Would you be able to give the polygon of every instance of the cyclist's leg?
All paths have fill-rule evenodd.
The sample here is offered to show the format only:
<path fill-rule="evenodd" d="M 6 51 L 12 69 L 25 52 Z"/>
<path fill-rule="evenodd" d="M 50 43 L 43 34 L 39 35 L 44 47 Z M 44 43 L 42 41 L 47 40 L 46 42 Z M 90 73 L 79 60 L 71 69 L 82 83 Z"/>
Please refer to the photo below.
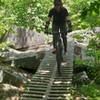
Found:
<path fill-rule="evenodd" d="M 67 52 L 67 28 L 66 24 L 62 25 L 60 27 L 61 34 L 63 41 L 64 48 L 64 52 Z"/>
<path fill-rule="evenodd" d="M 52 27 L 53 40 L 53 45 L 55 51 L 57 39 L 59 38 L 59 26 L 53 24 Z"/>

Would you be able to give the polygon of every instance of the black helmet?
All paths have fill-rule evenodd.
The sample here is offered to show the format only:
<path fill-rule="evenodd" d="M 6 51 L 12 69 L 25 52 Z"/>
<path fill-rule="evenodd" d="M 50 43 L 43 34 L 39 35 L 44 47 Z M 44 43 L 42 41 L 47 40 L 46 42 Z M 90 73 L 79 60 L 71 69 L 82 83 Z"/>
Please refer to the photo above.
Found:
<path fill-rule="evenodd" d="M 61 6 L 62 4 L 62 0 L 54 0 L 54 4 L 55 6 L 60 4 Z"/>

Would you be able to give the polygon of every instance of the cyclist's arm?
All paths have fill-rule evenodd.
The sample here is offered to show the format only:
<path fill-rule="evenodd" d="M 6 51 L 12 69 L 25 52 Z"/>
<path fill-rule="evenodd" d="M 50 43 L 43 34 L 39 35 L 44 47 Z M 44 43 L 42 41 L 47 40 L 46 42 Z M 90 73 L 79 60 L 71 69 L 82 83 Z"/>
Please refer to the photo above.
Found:
<path fill-rule="evenodd" d="M 46 22 L 45 26 L 48 28 L 51 21 L 52 21 L 52 17 L 48 17 L 47 21 Z"/>
<path fill-rule="evenodd" d="M 48 33 L 48 29 L 50 22 L 52 19 L 53 18 L 49 17 L 48 18 L 45 24 L 45 33 Z"/>

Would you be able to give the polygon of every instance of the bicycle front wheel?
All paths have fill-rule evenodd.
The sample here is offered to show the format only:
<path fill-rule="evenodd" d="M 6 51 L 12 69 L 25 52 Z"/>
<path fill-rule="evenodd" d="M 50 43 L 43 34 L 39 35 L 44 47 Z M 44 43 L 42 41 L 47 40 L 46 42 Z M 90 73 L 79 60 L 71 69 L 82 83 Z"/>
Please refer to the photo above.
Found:
<path fill-rule="evenodd" d="M 58 42 L 56 46 L 56 58 L 57 62 L 58 74 L 61 74 L 61 68 L 62 56 L 62 47 L 61 40 L 59 41 Z"/>

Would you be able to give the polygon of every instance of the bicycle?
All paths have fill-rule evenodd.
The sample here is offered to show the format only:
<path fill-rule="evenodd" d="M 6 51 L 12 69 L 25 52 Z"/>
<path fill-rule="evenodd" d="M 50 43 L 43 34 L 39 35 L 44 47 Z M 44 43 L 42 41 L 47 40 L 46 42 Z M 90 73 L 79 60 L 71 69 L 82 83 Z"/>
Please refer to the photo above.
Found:
<path fill-rule="evenodd" d="M 57 35 L 56 40 L 55 38 L 56 42 L 55 40 L 55 45 L 56 53 L 55 51 L 56 57 L 57 67 L 58 73 L 61 77 L 62 72 L 61 74 L 61 64 L 63 60 L 63 50 L 64 52 L 63 47 L 63 43 L 60 31 Z M 48 33 L 49 35 L 49 32 L 47 32 Z M 50 34 L 51 34 L 52 33 L 50 33 Z"/>
<path fill-rule="evenodd" d="M 57 38 L 56 39 L 55 47 L 56 49 L 56 56 L 57 66 L 58 74 L 61 75 L 61 64 L 63 60 L 63 54 L 62 56 L 63 52 L 63 44 L 62 39 L 60 31 L 58 34 L 60 35 L 56 35 L 59 37 Z"/>

